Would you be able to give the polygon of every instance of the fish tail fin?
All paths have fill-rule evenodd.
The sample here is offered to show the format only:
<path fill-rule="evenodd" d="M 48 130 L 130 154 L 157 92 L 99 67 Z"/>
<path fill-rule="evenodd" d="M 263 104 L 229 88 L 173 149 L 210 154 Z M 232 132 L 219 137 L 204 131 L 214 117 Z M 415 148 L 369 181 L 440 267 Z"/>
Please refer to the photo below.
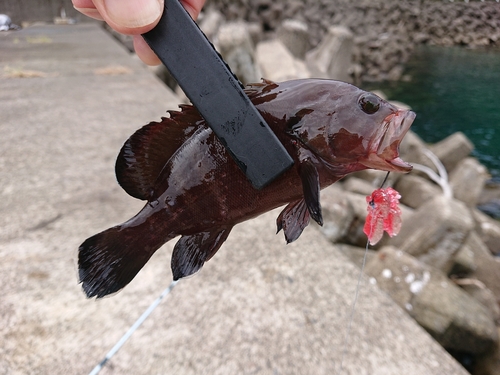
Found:
<path fill-rule="evenodd" d="M 158 237 L 145 223 L 141 225 L 129 226 L 125 224 L 108 229 L 89 238 L 80 245 L 78 257 L 79 269 L 79 278 L 87 297 L 95 297 L 100 298 L 120 290 L 130 282 L 142 268 L 158 248 L 176 235 Z"/>

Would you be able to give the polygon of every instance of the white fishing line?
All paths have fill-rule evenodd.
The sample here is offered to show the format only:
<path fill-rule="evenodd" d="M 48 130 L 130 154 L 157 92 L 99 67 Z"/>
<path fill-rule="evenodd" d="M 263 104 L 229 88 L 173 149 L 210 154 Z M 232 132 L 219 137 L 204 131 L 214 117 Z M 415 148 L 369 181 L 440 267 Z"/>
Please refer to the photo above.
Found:
<path fill-rule="evenodd" d="M 357 282 L 354 299 L 351 305 L 350 314 L 348 324 L 344 338 L 342 347 L 343 346 L 341 358 L 339 371 L 333 372 L 337 375 L 340 375 L 343 369 L 344 358 L 347 352 L 347 346 L 349 338 L 356 306 L 359 294 L 360 287 L 363 274 L 366 262 L 367 255 L 369 247 L 369 239 L 367 239 L 365 250 L 362 263 Z M 388 178 L 390 172 L 387 172 L 386 176 L 380 186 L 380 189 L 382 189 Z M 371 228 L 370 233 L 373 233 L 374 226 L 376 221 L 373 219 Z"/>
<path fill-rule="evenodd" d="M 165 297 L 173 290 L 178 281 L 172 281 L 171 283 L 161 294 L 144 312 L 137 320 L 112 348 L 106 355 L 104 359 L 88 374 L 90 375 L 94 375 L 98 374 L 105 365 L 132 335 L 139 327 L 149 316 L 162 300 Z"/>

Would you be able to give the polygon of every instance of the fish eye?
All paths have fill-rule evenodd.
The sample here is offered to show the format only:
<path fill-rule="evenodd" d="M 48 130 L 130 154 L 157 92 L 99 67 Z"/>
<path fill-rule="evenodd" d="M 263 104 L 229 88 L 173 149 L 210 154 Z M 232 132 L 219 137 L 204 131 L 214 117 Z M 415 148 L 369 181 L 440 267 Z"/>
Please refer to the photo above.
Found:
<path fill-rule="evenodd" d="M 375 95 L 371 93 L 369 93 L 360 97 L 360 98 L 358 102 L 360 106 L 360 107 L 365 113 L 369 114 L 373 114 L 379 110 L 380 106 L 380 99 Z"/>

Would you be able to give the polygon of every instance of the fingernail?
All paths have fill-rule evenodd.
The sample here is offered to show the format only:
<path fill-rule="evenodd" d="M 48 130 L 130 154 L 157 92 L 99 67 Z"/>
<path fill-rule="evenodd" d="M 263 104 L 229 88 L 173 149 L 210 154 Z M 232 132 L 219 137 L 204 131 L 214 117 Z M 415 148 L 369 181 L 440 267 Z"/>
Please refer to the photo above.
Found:
<path fill-rule="evenodd" d="M 103 19 L 99 12 L 94 8 L 84 8 L 74 7 L 76 10 L 85 15 L 92 18 L 103 21 Z"/>
<path fill-rule="evenodd" d="M 161 15 L 162 10 L 159 0 L 104 0 L 104 4 L 108 17 L 114 21 L 117 24 L 123 27 L 132 28 L 137 28 L 147 26 L 156 21 Z"/>

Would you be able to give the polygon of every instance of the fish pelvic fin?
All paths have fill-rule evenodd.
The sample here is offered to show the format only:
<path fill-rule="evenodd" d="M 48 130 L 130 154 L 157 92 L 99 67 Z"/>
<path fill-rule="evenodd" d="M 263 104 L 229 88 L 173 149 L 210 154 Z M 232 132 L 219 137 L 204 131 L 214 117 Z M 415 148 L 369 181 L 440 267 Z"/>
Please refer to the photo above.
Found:
<path fill-rule="evenodd" d="M 83 288 L 88 298 L 95 297 L 100 298 L 118 291 L 127 285 L 143 267 L 156 250 L 175 235 L 159 238 L 157 234 L 151 232 L 148 226 L 145 222 L 144 224 L 133 226 L 121 225 L 106 230 L 89 238 L 80 245 L 78 254 L 79 278 Z"/>
<path fill-rule="evenodd" d="M 174 281 L 193 274 L 202 268 L 205 262 L 212 258 L 227 238 L 232 228 L 233 227 L 225 227 L 223 228 L 218 228 L 208 231 L 197 233 L 193 235 L 183 235 L 176 244 L 174 248 L 171 260 L 171 265 Z"/>
<path fill-rule="evenodd" d="M 319 174 L 312 160 L 308 158 L 300 162 L 299 169 L 299 173 L 301 178 L 305 202 L 311 217 L 321 226 L 323 225 L 323 221 L 320 200 L 320 187 Z"/>
<path fill-rule="evenodd" d="M 161 122 L 152 122 L 138 130 L 128 139 L 122 147 L 116 161 L 115 168 L 116 176 L 119 184 L 129 195 L 142 200 L 148 200 L 151 196 L 157 179 L 165 165 L 181 145 L 201 126 L 206 126 L 199 113 L 195 108 L 189 105 L 180 105 L 181 111 L 169 111 L 170 118 L 163 117 Z"/>

